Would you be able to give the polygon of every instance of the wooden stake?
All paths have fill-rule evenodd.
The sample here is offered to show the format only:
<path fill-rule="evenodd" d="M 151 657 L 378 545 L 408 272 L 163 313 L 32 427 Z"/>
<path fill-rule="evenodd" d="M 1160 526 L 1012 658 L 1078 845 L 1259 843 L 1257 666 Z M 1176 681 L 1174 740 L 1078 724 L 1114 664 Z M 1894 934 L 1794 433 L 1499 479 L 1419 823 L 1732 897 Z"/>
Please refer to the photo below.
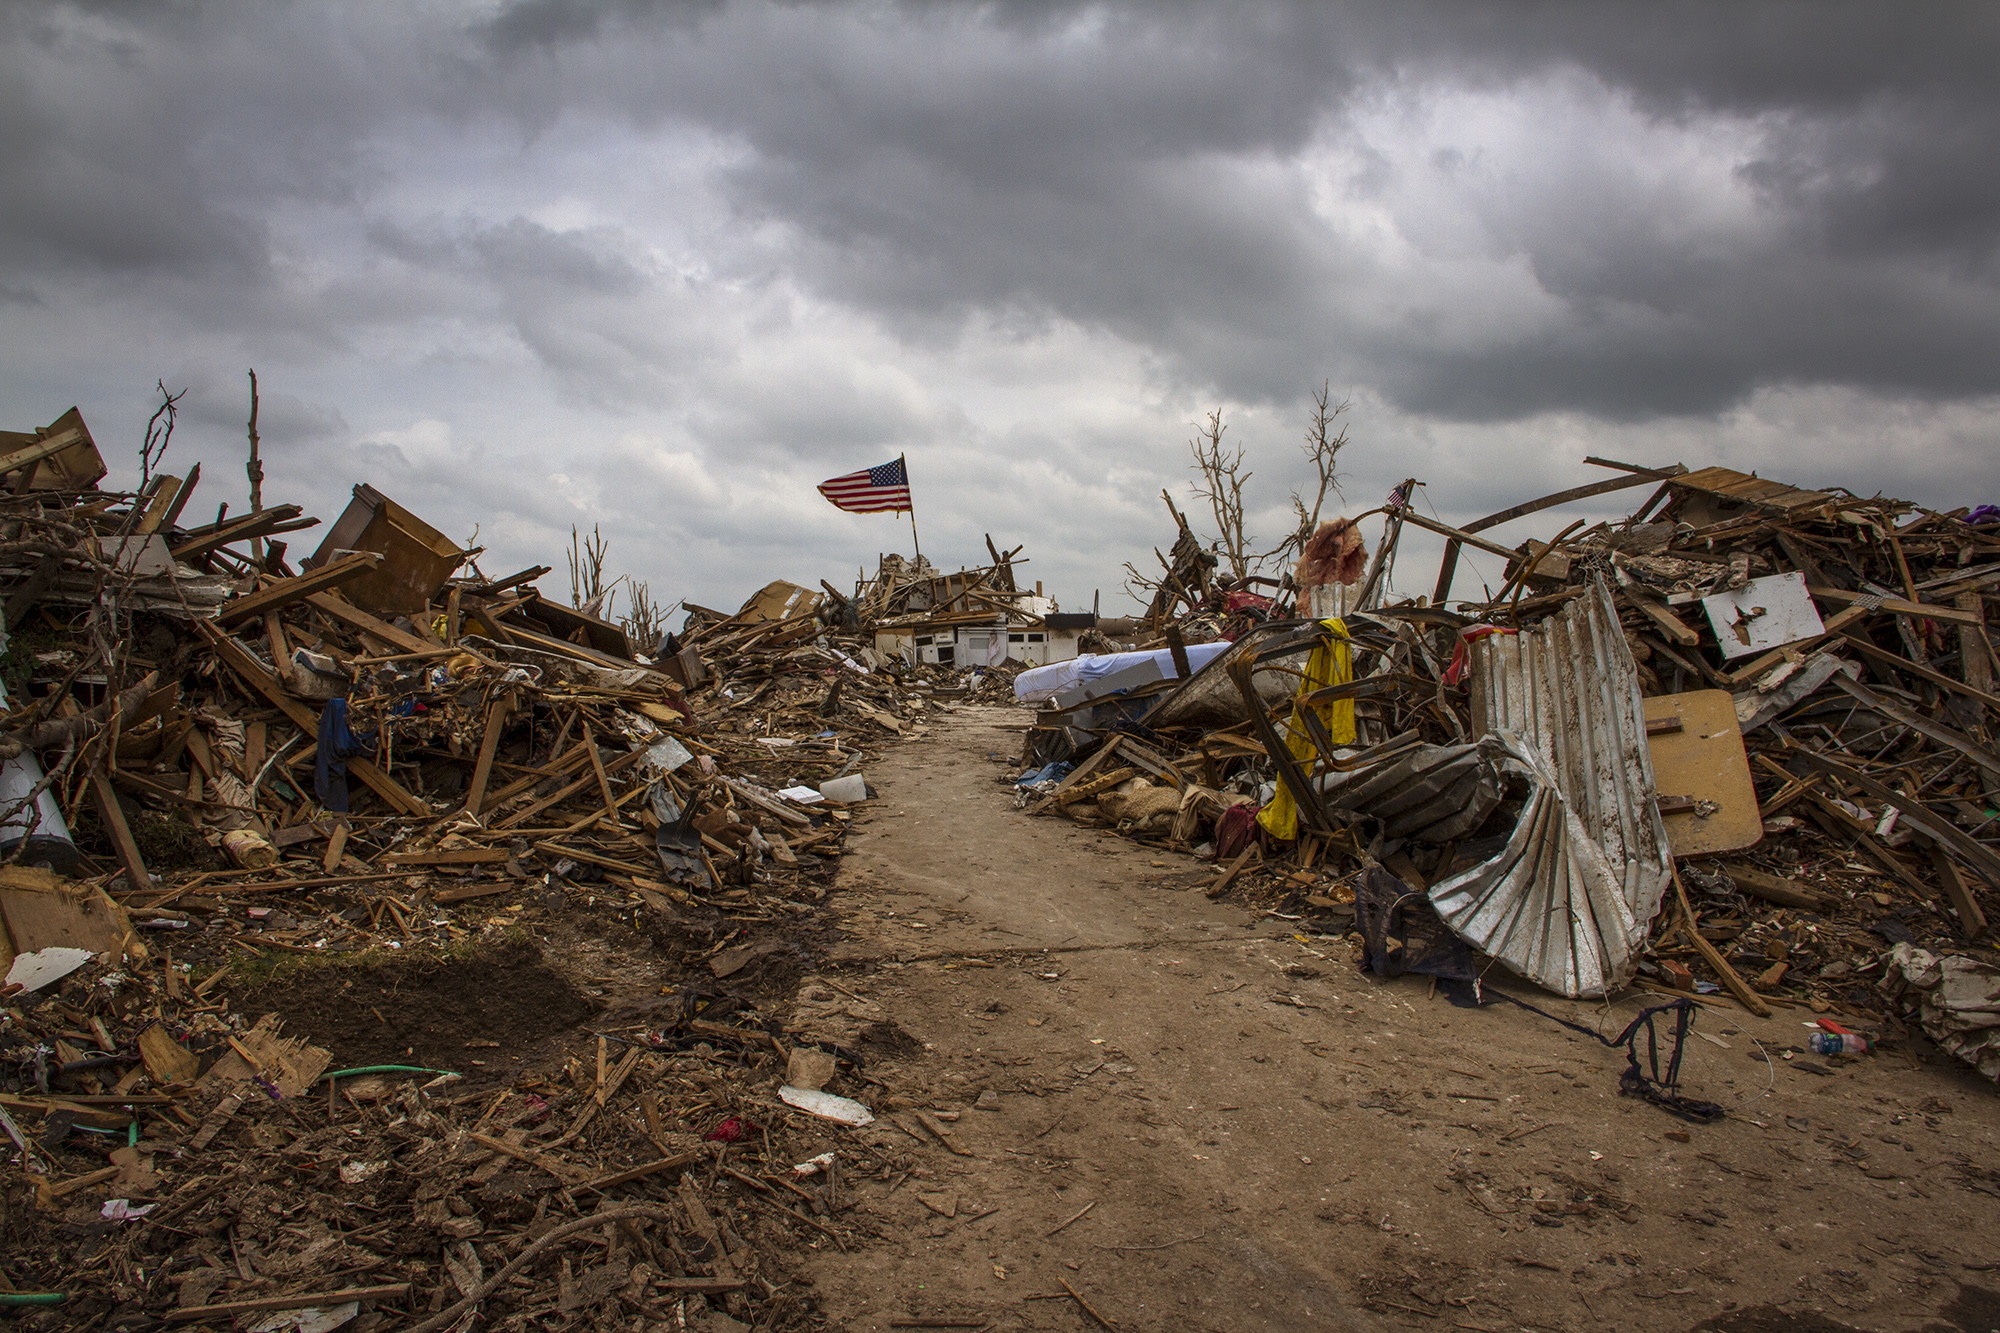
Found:
<path fill-rule="evenodd" d="M 1080 1293 L 1065 1280 L 1059 1277 L 1058 1281 L 1089 1317 L 1103 1328 L 1116 1331 L 1117 1326 L 1093 1308 Z"/>
<path fill-rule="evenodd" d="M 464 808 L 465 813 L 477 816 L 480 812 L 500 739 L 506 723 L 514 706 L 515 696 L 512 691 L 505 691 L 490 702 L 486 725 Z"/>
<path fill-rule="evenodd" d="M 1684 933 L 1716 972 L 1739 1003 L 1759 1017 L 1771 1017 L 1771 1009 L 1730 965 L 1715 946 L 1699 934 L 1698 924 L 1675 866 L 1671 871 L 1674 885 L 1683 917 Z"/>
<path fill-rule="evenodd" d="M 1206 891 L 1206 896 L 1211 899 L 1216 898 L 1226 891 L 1234 880 L 1259 849 L 1254 841 L 1245 848 Z"/>
<path fill-rule="evenodd" d="M 112 842 L 130 884 L 130 892 L 144 891 L 152 887 L 150 875 L 128 825 L 110 780 L 103 766 L 92 769 L 89 781 L 89 790 L 107 834 Z"/>

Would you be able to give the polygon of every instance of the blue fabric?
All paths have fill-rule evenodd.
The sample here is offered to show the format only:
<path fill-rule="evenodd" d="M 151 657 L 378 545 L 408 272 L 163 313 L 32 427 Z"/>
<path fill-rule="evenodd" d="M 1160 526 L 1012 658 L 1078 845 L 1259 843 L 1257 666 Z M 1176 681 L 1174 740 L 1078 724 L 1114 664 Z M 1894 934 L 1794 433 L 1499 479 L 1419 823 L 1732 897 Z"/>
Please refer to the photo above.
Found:
<path fill-rule="evenodd" d="M 363 752 L 364 746 L 348 725 L 348 701 L 342 697 L 326 701 L 320 721 L 315 772 L 315 793 L 322 808 L 337 813 L 348 813 L 349 795 L 347 787 L 347 759 Z"/>
<path fill-rule="evenodd" d="M 315 772 L 315 792 L 322 808 L 335 813 L 348 813 L 347 760 L 358 755 L 372 755 L 380 749 L 380 729 L 357 733 L 350 728 L 348 702 L 344 697 L 326 701 L 320 721 Z M 390 712 L 390 721 L 411 716 L 423 709 L 423 705 L 412 697 L 396 705 Z"/>

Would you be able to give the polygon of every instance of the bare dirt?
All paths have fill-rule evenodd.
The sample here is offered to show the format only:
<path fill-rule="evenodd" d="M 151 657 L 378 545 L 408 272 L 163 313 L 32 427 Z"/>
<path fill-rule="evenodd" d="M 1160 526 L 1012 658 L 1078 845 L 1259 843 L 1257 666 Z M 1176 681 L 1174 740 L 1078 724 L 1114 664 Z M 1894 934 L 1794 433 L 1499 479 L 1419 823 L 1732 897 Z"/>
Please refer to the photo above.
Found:
<path fill-rule="evenodd" d="M 857 1092 L 884 1116 L 867 1134 L 908 1154 L 908 1172 L 851 1182 L 848 1216 L 886 1241 L 808 1261 L 830 1327 L 861 1332 L 911 1326 L 1086 1330 L 1105 1320 L 1121 1329 L 1355 1329 L 1944 1330 L 1999 1330 L 1999 1100 L 1993 1087 L 1930 1048 L 1902 1046 L 1836 1065 L 1782 1050 L 1803 1045 L 1802 1010 L 1760 1020 L 1725 1009 L 1704 1012 L 1688 1045 L 1684 1090 L 1728 1107 L 1720 1123 L 1688 1124 L 1617 1090 L 1623 1054 L 1510 1005 L 1456 1008 L 1421 978 L 1378 979 L 1358 971 L 1349 942 L 1201 895 L 1208 868 L 1059 820 L 1026 818 L 997 781 L 1018 748 L 1019 711 L 964 708 L 869 769 L 881 799 L 861 809 L 830 907 L 840 933 L 825 975 L 879 1007 L 915 1041 L 870 1061 Z M 1616 1033 L 1646 998 L 1570 1004 L 1506 982 L 1506 989 L 1586 1028 Z M 948 1151 L 915 1112 L 928 1112 L 965 1154 Z"/>
<path fill-rule="evenodd" d="M 276 1011 L 288 1025 L 331 1053 L 337 1066 L 414 1065 L 476 1074 L 485 1061 L 473 1062 L 483 1050 L 506 1051 L 509 1058 L 560 1042 L 601 1007 L 543 961 L 542 949 L 528 939 L 501 939 L 452 956 L 370 957 L 352 964 L 320 964 L 274 975 L 267 983 L 235 993 L 240 1006 L 253 1012 Z"/>

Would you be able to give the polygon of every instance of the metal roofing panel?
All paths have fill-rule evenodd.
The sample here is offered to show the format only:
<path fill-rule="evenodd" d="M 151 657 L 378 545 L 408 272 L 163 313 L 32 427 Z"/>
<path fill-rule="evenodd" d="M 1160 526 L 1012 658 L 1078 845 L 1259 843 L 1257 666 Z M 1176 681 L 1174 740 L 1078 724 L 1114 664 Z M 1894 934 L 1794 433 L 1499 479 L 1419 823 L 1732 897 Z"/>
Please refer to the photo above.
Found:
<path fill-rule="evenodd" d="M 1448 842 L 1471 834 L 1500 803 L 1505 792 L 1500 770 L 1506 751 L 1497 736 L 1474 743 L 1451 746 L 1422 746 L 1363 769 L 1328 772 L 1316 781 L 1327 809 L 1363 813 L 1381 821 L 1385 836 L 1429 843 Z"/>
<path fill-rule="evenodd" d="M 1627 980 L 1671 874 L 1671 854 L 1654 798 L 1654 783 L 1637 674 L 1608 589 L 1600 575 L 1586 593 L 1534 628 L 1484 637 L 1470 643 L 1472 713 L 1476 734 L 1501 737 L 1532 791 L 1507 848 L 1497 857 L 1434 886 L 1429 894 L 1448 924 L 1469 942 L 1535 982 L 1571 997 L 1602 994 Z"/>

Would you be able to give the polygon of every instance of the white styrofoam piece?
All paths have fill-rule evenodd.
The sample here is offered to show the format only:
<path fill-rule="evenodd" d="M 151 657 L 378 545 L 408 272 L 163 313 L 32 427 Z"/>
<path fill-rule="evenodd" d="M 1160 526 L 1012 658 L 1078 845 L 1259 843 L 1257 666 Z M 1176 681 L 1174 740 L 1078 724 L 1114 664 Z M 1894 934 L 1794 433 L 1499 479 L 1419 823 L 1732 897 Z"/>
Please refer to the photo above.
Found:
<path fill-rule="evenodd" d="M 855 1127 L 862 1127 L 874 1122 L 874 1117 L 869 1108 L 859 1102 L 822 1091 L 788 1086 L 779 1088 L 779 1098 L 787 1104 L 813 1115 Z"/>
<path fill-rule="evenodd" d="M 72 947 L 54 946 L 16 956 L 5 978 L 7 984 L 20 984 L 31 993 L 83 967 L 95 956 L 90 950 Z"/>

